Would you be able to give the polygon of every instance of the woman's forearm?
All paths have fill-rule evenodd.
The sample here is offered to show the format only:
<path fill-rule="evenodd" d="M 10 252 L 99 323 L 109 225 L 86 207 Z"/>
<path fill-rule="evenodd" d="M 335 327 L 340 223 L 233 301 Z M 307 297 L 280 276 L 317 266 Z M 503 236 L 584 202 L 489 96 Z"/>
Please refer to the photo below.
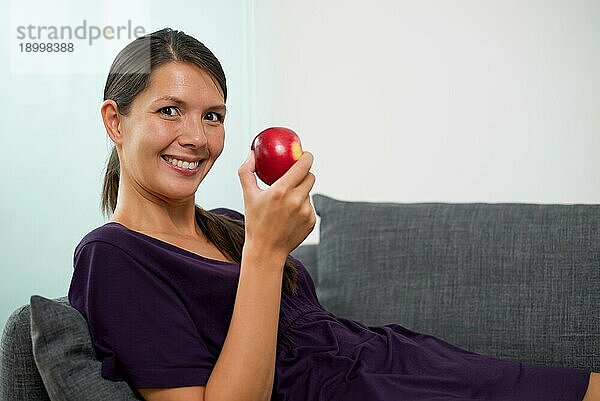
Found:
<path fill-rule="evenodd" d="M 276 255 L 258 252 L 251 247 L 244 247 L 236 298 L 229 329 L 222 350 L 206 386 L 204 401 L 270 401 L 274 378 L 278 323 L 281 298 L 283 271 L 286 255 Z"/>

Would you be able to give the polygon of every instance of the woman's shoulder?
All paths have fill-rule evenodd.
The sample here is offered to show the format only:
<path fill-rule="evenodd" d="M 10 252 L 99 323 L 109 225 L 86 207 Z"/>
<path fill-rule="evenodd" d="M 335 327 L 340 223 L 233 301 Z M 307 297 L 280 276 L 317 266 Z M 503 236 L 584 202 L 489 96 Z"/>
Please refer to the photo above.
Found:
<path fill-rule="evenodd" d="M 162 250 L 173 251 L 174 245 L 170 245 L 159 239 L 132 230 L 118 222 L 110 221 L 100 226 L 93 229 L 84 236 L 75 248 L 75 256 L 80 253 L 83 248 L 100 248 L 128 254 L 135 257 L 147 253 L 149 249 L 155 249 L 157 253 Z M 244 221 L 244 215 L 232 209 L 222 207 L 209 210 L 211 213 L 224 216 L 234 220 Z"/>
<path fill-rule="evenodd" d="M 116 222 L 110 221 L 88 232 L 81 240 L 76 247 L 75 252 L 76 254 L 84 247 L 91 244 L 95 244 L 99 243 L 111 245 L 119 249 L 123 244 L 127 242 L 128 232 L 127 228 Z"/>
<path fill-rule="evenodd" d="M 87 243 L 96 241 L 100 241 L 112 243 L 115 242 L 119 242 L 119 238 L 125 233 L 124 226 L 116 222 L 111 221 L 93 229 L 84 236 L 80 242 L 80 243 Z"/>

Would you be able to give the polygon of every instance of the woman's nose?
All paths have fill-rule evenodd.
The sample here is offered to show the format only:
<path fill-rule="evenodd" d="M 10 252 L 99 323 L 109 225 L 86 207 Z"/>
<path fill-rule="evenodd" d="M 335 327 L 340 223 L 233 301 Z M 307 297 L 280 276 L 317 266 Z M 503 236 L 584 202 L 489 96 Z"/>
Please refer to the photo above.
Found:
<path fill-rule="evenodd" d="M 206 128 L 202 122 L 203 121 L 191 121 L 186 127 L 183 133 L 179 138 L 180 145 L 188 147 L 191 146 L 195 148 L 200 148 L 206 146 L 207 143 Z"/>

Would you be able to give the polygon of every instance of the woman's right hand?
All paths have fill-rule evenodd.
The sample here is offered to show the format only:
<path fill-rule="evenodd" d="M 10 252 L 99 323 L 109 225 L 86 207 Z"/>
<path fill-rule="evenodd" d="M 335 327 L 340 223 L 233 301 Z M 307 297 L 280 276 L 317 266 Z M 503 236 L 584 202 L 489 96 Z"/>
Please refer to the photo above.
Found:
<path fill-rule="evenodd" d="M 309 193 L 315 183 L 315 176 L 309 171 L 313 162 L 313 155 L 309 152 L 304 152 L 298 161 L 280 178 L 271 186 L 264 190 L 259 188 L 255 172 L 255 161 L 254 152 L 250 151 L 247 160 L 237 169 L 243 193 L 245 212 L 245 246 L 251 247 L 254 252 L 265 252 L 265 255 L 285 257 L 301 243 L 315 227 L 316 217 L 310 199 Z"/>

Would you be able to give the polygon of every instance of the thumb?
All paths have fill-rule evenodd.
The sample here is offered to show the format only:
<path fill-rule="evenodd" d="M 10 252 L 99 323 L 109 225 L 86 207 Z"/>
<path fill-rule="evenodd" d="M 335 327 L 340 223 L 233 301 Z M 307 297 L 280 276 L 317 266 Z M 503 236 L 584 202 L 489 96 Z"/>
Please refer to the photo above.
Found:
<path fill-rule="evenodd" d="M 239 168 L 238 173 L 239 178 L 245 198 L 248 193 L 253 193 L 259 190 L 257 179 L 254 173 L 255 171 L 255 162 L 254 153 L 251 149 L 246 159 Z"/>

